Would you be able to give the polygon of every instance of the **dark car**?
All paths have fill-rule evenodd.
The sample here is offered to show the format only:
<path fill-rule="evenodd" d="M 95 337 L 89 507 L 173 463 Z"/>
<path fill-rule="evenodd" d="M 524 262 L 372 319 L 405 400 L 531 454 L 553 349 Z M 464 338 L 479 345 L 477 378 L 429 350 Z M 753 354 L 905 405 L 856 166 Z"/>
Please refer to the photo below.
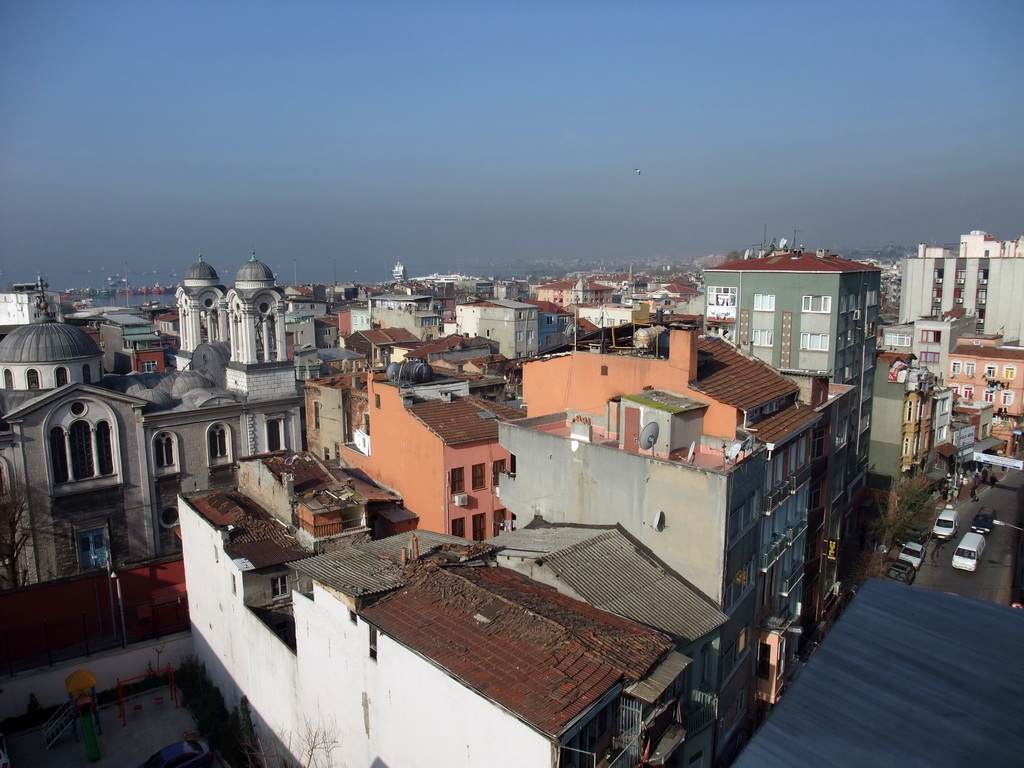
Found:
<path fill-rule="evenodd" d="M 213 759 L 213 752 L 205 741 L 189 739 L 169 745 L 151 756 L 138 768 L 198 768 L 212 765 Z"/>
<path fill-rule="evenodd" d="M 971 531 L 974 532 L 987 535 L 993 530 L 993 525 L 994 515 L 992 510 L 988 508 L 984 508 L 974 516 L 971 526 Z"/>
<path fill-rule="evenodd" d="M 912 563 L 905 560 L 896 560 L 891 564 L 886 573 L 888 578 L 908 584 L 912 584 L 916 576 L 916 571 Z"/>

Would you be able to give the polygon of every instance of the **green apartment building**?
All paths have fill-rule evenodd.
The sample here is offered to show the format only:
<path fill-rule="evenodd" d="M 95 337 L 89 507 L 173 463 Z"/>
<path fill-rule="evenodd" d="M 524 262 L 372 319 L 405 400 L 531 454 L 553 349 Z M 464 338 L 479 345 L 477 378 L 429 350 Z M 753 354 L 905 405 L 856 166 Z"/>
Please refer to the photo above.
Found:
<path fill-rule="evenodd" d="M 836 513 L 844 522 L 842 536 L 858 537 L 859 515 L 850 513 L 866 484 L 881 275 L 880 268 L 836 256 L 826 251 L 772 250 L 759 257 L 739 260 L 704 270 L 707 331 L 724 337 L 745 353 L 797 378 L 811 376 L 826 377 L 834 390 L 840 385 L 852 386 L 856 392 L 850 403 L 819 429 L 811 445 L 816 456 L 829 455 L 828 475 L 813 479 L 809 505 L 829 518 Z"/>

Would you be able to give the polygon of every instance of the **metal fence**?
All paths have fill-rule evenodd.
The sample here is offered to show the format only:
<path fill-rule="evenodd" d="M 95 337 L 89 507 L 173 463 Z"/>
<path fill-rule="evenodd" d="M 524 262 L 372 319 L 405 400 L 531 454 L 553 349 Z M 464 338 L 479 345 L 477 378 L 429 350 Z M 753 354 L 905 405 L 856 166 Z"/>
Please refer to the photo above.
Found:
<path fill-rule="evenodd" d="M 0 630 L 0 675 L 10 675 L 150 639 L 186 630 L 190 627 L 187 600 L 159 604 L 152 602 L 126 606 L 124 613 L 109 611 L 96 611 L 73 614 L 59 620 L 50 620 L 26 627 Z"/>

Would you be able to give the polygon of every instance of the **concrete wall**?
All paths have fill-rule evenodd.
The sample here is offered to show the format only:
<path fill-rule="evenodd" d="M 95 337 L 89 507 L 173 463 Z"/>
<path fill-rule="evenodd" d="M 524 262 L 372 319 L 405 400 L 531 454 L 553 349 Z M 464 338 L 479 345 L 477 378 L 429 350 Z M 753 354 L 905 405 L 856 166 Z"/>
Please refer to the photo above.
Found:
<path fill-rule="evenodd" d="M 550 522 L 602 525 L 619 524 L 695 586 L 720 605 L 723 595 L 728 479 L 725 475 L 604 446 L 563 438 L 528 428 L 534 419 L 499 425 L 499 442 L 518 458 L 516 477 L 502 478 L 501 501 L 516 515 L 523 526 L 537 514 Z M 664 528 L 659 531 L 651 527 L 658 511 L 664 512 Z"/>
<path fill-rule="evenodd" d="M 168 664 L 178 668 L 183 658 L 194 653 L 192 637 L 190 631 L 134 644 L 125 649 L 118 649 L 80 658 L 0 679 L 3 694 L 0 698 L 0 720 L 26 713 L 30 694 L 34 694 L 42 707 L 62 704 L 68 696 L 63 681 L 74 671 L 81 669 L 89 670 L 96 678 L 98 691 L 116 688 L 117 678 L 125 679 L 146 673 L 150 664 L 154 669 L 164 667 Z M 116 723 L 106 722 L 110 727 Z"/>

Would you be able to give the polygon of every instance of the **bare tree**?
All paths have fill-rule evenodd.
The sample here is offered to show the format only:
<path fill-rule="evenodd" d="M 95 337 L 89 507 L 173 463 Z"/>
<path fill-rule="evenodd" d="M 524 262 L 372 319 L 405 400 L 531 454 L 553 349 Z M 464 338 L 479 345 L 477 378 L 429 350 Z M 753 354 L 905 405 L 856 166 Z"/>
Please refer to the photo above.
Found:
<path fill-rule="evenodd" d="M 32 502 L 24 482 L 20 478 L 4 477 L 0 480 L 0 558 L 2 586 L 9 588 L 20 586 L 26 582 L 28 570 L 24 561 L 32 536 Z"/>

